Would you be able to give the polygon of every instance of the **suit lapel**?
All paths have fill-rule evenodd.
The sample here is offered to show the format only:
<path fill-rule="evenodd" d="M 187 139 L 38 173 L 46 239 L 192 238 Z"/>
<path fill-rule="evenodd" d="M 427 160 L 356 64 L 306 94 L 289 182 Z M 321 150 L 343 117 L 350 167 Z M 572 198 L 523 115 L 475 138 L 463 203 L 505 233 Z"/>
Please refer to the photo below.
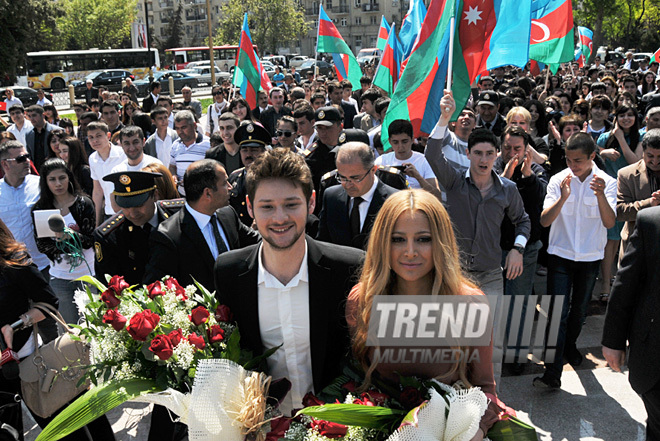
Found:
<path fill-rule="evenodd" d="M 386 196 L 382 193 L 383 187 L 383 183 L 379 180 L 376 188 L 372 197 L 372 199 L 367 212 L 367 215 L 361 229 L 361 233 L 364 234 L 369 231 L 374 222 L 380 208 L 383 204 L 385 200 Z"/>
<path fill-rule="evenodd" d="M 215 212 L 222 227 L 228 242 L 230 250 L 239 248 L 240 246 L 239 242 L 238 229 L 232 210 L 220 209 Z"/>
<path fill-rule="evenodd" d="M 256 245 L 248 257 L 248 263 L 247 270 L 243 273 L 238 275 L 237 279 L 239 282 L 237 287 L 236 296 L 240 296 L 240 300 L 235 303 L 234 308 L 238 309 L 237 313 L 242 319 L 242 323 L 251 324 L 248 326 L 243 326 L 240 331 L 246 347 L 251 348 L 255 351 L 254 355 L 260 355 L 263 351 L 263 343 L 261 339 L 259 320 L 258 293 L 258 254 L 260 249 L 260 245 Z"/>
<path fill-rule="evenodd" d="M 336 216 L 337 221 L 336 230 L 341 234 L 345 234 L 344 242 L 340 240 L 339 243 L 350 243 L 352 236 L 350 221 L 349 207 L 350 205 L 350 198 L 344 189 L 342 187 L 342 191 L 339 192 L 338 205 L 337 210 L 338 208 L 339 212 Z"/>
<path fill-rule="evenodd" d="M 212 274 L 213 266 L 215 261 L 204 236 L 192 214 L 191 215 L 185 206 L 179 211 L 182 213 L 181 228 L 182 234 L 186 235 L 190 241 L 191 245 L 197 247 L 200 251 L 204 264 L 210 272 L 209 274 Z"/>
<path fill-rule="evenodd" d="M 637 168 L 637 172 L 639 175 L 639 184 L 638 188 L 640 189 L 640 199 L 644 198 L 645 199 L 651 196 L 651 185 L 649 179 L 647 169 L 643 159 Z"/>

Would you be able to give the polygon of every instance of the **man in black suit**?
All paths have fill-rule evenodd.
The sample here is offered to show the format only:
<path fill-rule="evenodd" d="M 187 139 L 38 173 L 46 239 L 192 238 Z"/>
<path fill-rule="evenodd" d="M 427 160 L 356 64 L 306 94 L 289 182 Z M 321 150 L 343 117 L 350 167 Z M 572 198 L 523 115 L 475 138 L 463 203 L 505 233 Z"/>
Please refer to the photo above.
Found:
<path fill-rule="evenodd" d="M 374 163 L 375 159 L 373 152 L 367 144 L 358 142 L 350 142 L 339 147 L 336 158 L 337 173 L 336 178 L 342 185 L 331 187 L 323 193 L 323 205 L 321 210 L 318 240 L 362 249 L 366 248 L 368 238 L 377 214 L 387 197 L 398 191 L 379 180 L 375 175 L 377 168 Z"/>
<path fill-rule="evenodd" d="M 499 97 L 498 93 L 491 90 L 487 90 L 480 93 L 476 108 L 478 113 L 476 125 L 487 129 L 494 133 L 496 137 L 500 137 L 506 126 L 506 122 L 502 116 L 498 113 L 499 109 Z"/>
<path fill-rule="evenodd" d="M 150 94 L 143 100 L 142 107 L 143 112 L 150 113 L 151 109 L 156 106 L 161 90 L 161 84 L 157 81 L 153 81 L 149 86 L 150 90 Z"/>
<path fill-rule="evenodd" d="M 86 79 L 85 100 L 86 104 L 90 107 L 92 99 L 97 99 L 99 98 L 98 89 L 94 87 L 93 86 L 93 81 L 89 78 L 87 81 Z"/>
<path fill-rule="evenodd" d="M 310 391 L 318 392 L 340 374 L 340 361 L 349 351 L 350 343 L 344 308 L 347 295 L 356 281 L 356 273 L 364 255 L 360 250 L 316 241 L 305 234 L 306 217 L 314 211 L 315 198 L 309 169 L 301 156 L 286 149 L 279 148 L 267 152 L 256 160 L 249 169 L 247 179 L 248 207 L 263 238 L 262 244 L 226 253 L 220 256 L 215 265 L 215 290 L 220 302 L 230 308 L 241 331 L 241 346 L 258 355 L 270 348 L 282 346 L 266 360 L 268 374 L 276 378 L 287 377 L 292 383 L 291 391 L 280 405 L 280 410 L 286 415 L 294 408 L 300 408 L 303 396 Z"/>
<path fill-rule="evenodd" d="M 342 109 L 343 113 L 343 128 L 348 129 L 353 128 L 353 122 L 357 112 L 354 106 L 342 100 L 343 94 L 343 89 L 339 82 L 334 81 L 329 83 L 328 84 L 328 91 L 329 105 L 332 105 Z"/>
<path fill-rule="evenodd" d="M 242 223 L 234 209 L 228 205 L 231 186 L 224 168 L 216 160 L 204 159 L 193 163 L 186 171 L 184 178 L 184 186 L 186 193 L 186 205 L 179 212 L 159 225 L 158 229 L 153 231 L 149 239 L 150 256 L 145 270 L 144 283 L 151 283 L 167 275 L 173 276 L 184 286 L 192 284 L 194 279 L 211 291 L 213 287 L 213 266 L 218 255 L 224 252 L 254 244 L 259 241 L 259 234 Z"/>
<path fill-rule="evenodd" d="M 609 365 L 614 370 L 620 372 L 626 357 L 626 340 L 629 345 L 629 380 L 633 389 L 641 396 L 648 413 L 646 439 L 650 441 L 660 441 L 660 273 L 658 269 L 660 256 L 660 207 L 650 207 L 638 212 L 635 230 L 631 237 L 612 288 L 603 330 L 603 354 Z"/>

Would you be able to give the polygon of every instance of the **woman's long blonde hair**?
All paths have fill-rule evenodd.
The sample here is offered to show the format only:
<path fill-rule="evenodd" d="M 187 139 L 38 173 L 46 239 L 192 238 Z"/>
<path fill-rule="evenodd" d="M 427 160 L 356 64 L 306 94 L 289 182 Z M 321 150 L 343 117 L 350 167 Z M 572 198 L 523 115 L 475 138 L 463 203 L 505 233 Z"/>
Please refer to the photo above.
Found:
<path fill-rule="evenodd" d="M 396 294 L 394 290 L 396 275 L 391 269 L 390 260 L 392 235 L 396 222 L 402 214 L 420 212 L 426 216 L 429 222 L 432 241 L 432 253 L 434 265 L 434 279 L 430 295 L 459 295 L 464 293 L 466 286 L 475 287 L 464 275 L 461 269 L 458 247 L 449 215 L 438 199 L 426 190 L 401 190 L 388 198 L 380 210 L 373 226 L 369 241 L 364 265 L 360 277 L 360 289 L 357 307 L 357 323 L 352 342 L 353 354 L 366 372 L 364 387 L 368 386 L 372 374 L 376 367 L 376 362 L 369 362 L 368 357 L 367 337 L 373 300 L 375 296 Z M 465 356 L 443 377 L 450 377 L 458 370 L 462 381 L 467 384 Z"/>

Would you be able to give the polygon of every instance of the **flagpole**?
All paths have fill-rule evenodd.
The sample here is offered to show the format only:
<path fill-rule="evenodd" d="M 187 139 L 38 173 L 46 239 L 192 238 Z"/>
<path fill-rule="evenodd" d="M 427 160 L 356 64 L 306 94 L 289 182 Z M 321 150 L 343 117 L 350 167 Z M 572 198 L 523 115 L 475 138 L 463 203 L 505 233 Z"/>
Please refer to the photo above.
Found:
<path fill-rule="evenodd" d="M 449 49 L 448 68 L 446 84 L 446 89 L 450 91 L 452 87 L 453 71 L 453 55 L 454 49 L 455 27 L 456 1 L 452 2 L 452 12 L 450 20 L 450 30 Z M 448 107 L 446 110 L 449 111 Z"/>
<path fill-rule="evenodd" d="M 315 50 L 314 75 L 314 82 L 316 82 L 318 73 L 318 42 L 320 34 L 321 12 L 322 8 L 322 4 L 319 4 L 319 13 L 317 29 L 317 38 L 315 46 Z"/>

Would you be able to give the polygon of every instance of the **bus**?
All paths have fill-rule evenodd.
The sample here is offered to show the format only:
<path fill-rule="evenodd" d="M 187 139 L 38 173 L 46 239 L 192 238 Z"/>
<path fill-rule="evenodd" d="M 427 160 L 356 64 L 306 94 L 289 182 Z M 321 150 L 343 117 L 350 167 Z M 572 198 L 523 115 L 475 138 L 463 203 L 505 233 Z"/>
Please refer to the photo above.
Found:
<path fill-rule="evenodd" d="M 169 68 L 176 70 L 185 69 L 189 62 L 205 61 L 209 60 L 209 46 L 203 46 L 201 47 L 186 47 L 166 49 L 165 52 L 167 61 L 170 65 Z M 214 59 L 216 66 L 222 70 L 228 72 L 235 64 L 236 59 L 239 46 L 233 45 L 225 45 L 221 46 L 214 46 Z M 254 49 L 258 53 L 257 47 L 255 44 Z"/>
<path fill-rule="evenodd" d="M 131 72 L 135 77 L 141 79 L 148 75 L 150 66 L 161 67 L 157 48 L 151 48 L 151 55 L 145 47 L 136 49 L 96 49 L 73 51 L 51 51 L 31 52 L 27 53 L 27 74 L 28 86 L 36 88 L 44 88 L 56 90 L 65 89 L 68 84 L 75 80 L 83 80 L 89 73 L 106 69 L 124 69 Z"/>

